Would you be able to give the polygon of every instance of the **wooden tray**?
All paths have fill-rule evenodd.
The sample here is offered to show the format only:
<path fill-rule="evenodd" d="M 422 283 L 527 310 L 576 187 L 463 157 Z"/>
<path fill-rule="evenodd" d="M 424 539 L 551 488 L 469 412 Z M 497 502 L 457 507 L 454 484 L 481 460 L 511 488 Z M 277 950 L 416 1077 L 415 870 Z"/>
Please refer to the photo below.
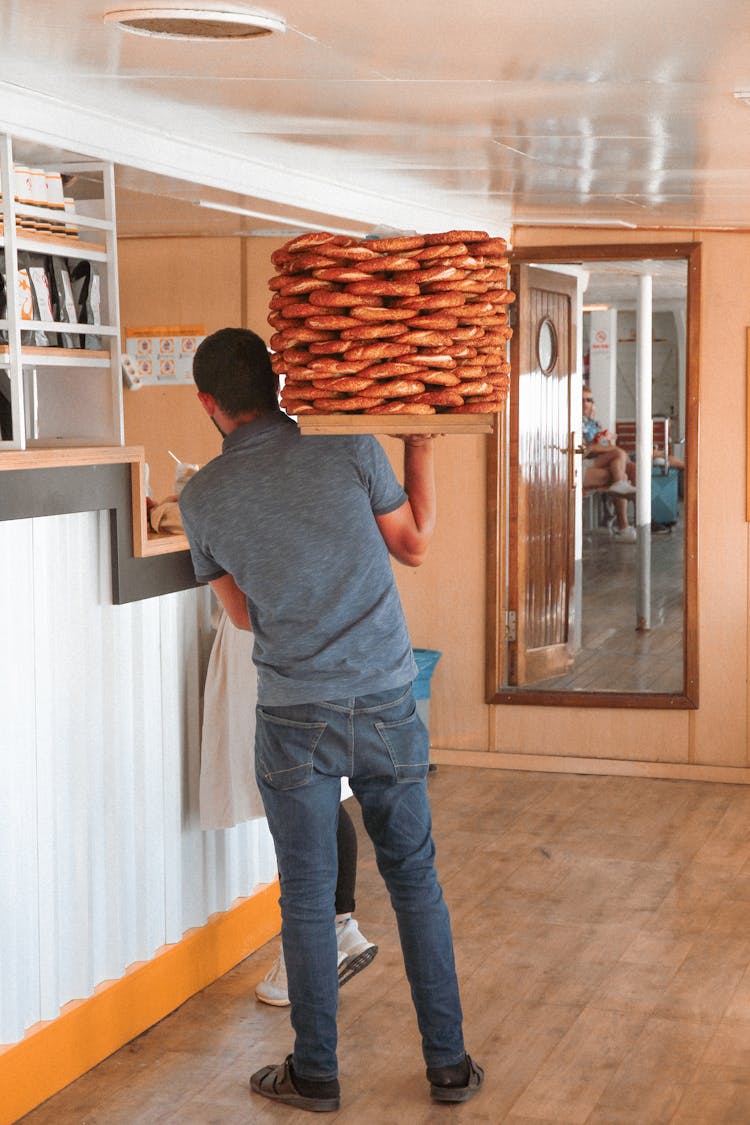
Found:
<path fill-rule="evenodd" d="M 305 414 L 297 416 L 297 423 L 302 434 L 396 434 L 411 433 L 460 434 L 494 433 L 496 413 L 475 414 L 451 414 L 445 413 L 432 415 L 374 415 L 352 414 L 315 415 Z"/>

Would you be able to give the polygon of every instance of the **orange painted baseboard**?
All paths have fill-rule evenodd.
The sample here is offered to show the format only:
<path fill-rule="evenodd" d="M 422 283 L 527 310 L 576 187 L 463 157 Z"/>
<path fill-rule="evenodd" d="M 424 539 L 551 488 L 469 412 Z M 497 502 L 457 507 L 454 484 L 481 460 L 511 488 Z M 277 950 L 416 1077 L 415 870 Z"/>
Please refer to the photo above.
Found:
<path fill-rule="evenodd" d="M 186 932 L 181 942 L 161 948 L 151 960 L 130 967 L 120 979 L 99 985 L 90 998 L 66 1005 L 58 1018 L 31 1029 L 22 1041 L 0 1050 L 0 1125 L 10 1125 L 181 1005 L 184 1001 L 223 975 L 280 931 L 279 890 L 277 881 L 261 888 L 226 911 L 212 916 L 204 926 Z"/>

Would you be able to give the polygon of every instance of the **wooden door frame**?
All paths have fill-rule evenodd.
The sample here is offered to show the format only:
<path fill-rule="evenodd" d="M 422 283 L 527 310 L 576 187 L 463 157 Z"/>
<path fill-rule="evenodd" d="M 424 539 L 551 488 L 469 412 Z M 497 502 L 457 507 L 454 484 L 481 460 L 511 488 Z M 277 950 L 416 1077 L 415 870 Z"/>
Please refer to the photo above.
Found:
<path fill-rule="evenodd" d="M 685 534 L 683 573 L 683 692 L 675 694 L 604 691 L 561 691 L 506 687 L 505 637 L 507 566 L 506 538 L 509 456 L 506 413 L 499 416 L 498 424 L 487 442 L 488 521 L 487 525 L 488 565 L 486 631 L 486 699 L 489 704 L 504 704 L 682 710 L 699 707 L 698 628 L 698 471 L 701 244 L 697 242 L 671 243 L 613 244 L 525 247 L 509 254 L 512 263 L 532 263 L 544 267 L 548 262 L 577 264 L 586 261 L 670 259 L 687 261 L 685 390 L 686 404 L 685 498 L 684 503 Z"/>

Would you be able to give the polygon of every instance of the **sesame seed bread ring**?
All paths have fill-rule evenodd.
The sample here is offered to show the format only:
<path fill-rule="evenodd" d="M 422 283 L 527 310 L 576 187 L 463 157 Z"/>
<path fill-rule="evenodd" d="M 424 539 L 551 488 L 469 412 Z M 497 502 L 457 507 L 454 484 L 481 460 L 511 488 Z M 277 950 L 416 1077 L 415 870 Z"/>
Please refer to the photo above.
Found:
<path fill-rule="evenodd" d="M 284 284 L 280 289 L 280 293 L 284 296 L 293 296 L 302 295 L 313 291 L 317 289 L 329 289 L 333 287 L 330 281 L 321 280 L 314 277 L 287 275 L 283 275 Z"/>
<path fill-rule="evenodd" d="M 493 328 L 484 331 L 484 335 L 479 342 L 480 346 L 485 347 L 504 347 L 512 331 L 507 325 L 502 327 Z"/>
<path fill-rule="evenodd" d="M 271 262 L 280 271 L 285 272 L 287 266 L 293 259 L 293 255 L 288 252 L 284 246 L 278 248 L 271 253 Z"/>
<path fill-rule="evenodd" d="M 487 283 L 472 280 L 468 278 L 463 279 L 449 280 L 433 282 L 425 286 L 425 291 L 429 293 L 433 293 L 455 291 L 483 295 L 487 293 Z"/>
<path fill-rule="evenodd" d="M 282 249 L 289 253 L 293 253 L 319 246 L 327 242 L 335 241 L 338 242 L 347 241 L 347 237 L 334 235 L 333 233 L 322 231 L 312 231 L 295 237 L 285 243 Z"/>
<path fill-rule="evenodd" d="M 417 375 L 420 380 L 427 379 L 420 368 L 407 362 L 396 360 L 389 361 L 387 360 L 364 368 L 358 373 L 360 378 L 385 379 L 398 378 Z"/>
<path fill-rule="evenodd" d="M 505 353 L 493 352 L 480 352 L 473 358 L 472 362 L 477 365 L 485 369 L 489 368 L 496 369 L 506 362 Z"/>
<path fill-rule="evenodd" d="M 503 403 L 500 401 L 489 401 L 481 402 L 466 403 L 462 406 L 453 408 L 453 412 L 458 414 L 467 413 L 485 414 L 498 413 L 502 408 Z"/>
<path fill-rule="evenodd" d="M 292 348 L 286 348 L 282 353 L 283 361 L 286 367 L 293 366 L 303 366 L 308 365 L 310 361 L 313 357 L 308 349 Z"/>
<path fill-rule="evenodd" d="M 405 402 L 397 400 L 393 400 L 366 409 L 365 413 L 369 415 L 380 415 L 403 414 L 407 415 L 424 414 L 432 414 L 436 413 L 435 408 L 423 403 L 416 403 L 413 401 Z"/>
<path fill-rule="evenodd" d="M 374 258 L 379 256 L 377 251 L 371 249 L 367 246 L 356 244 L 350 246 L 327 244 L 325 248 L 325 255 L 337 260 L 356 262 Z"/>
<path fill-rule="evenodd" d="M 470 249 L 471 255 L 498 255 L 505 258 L 507 251 L 507 243 L 505 239 L 501 238 L 491 238 L 487 237 L 482 240 L 464 240 L 472 242 Z"/>
<path fill-rule="evenodd" d="M 368 388 L 373 385 L 373 380 L 367 379 L 360 376 L 344 376 L 326 380 L 313 382 L 313 388 L 318 387 L 318 395 L 321 389 L 327 393 L 329 388 L 334 391 L 353 393 L 358 393 L 364 391 Z"/>
<path fill-rule="evenodd" d="M 286 381 L 301 382 L 308 382 L 321 377 L 321 373 L 306 366 L 295 365 L 286 368 Z M 273 356 L 272 358 L 272 367 L 273 365 Z"/>
<path fill-rule="evenodd" d="M 411 297 L 399 298 L 397 307 L 408 308 L 415 310 L 425 310 L 457 307 L 464 304 L 466 299 L 465 294 L 458 292 L 447 292 L 449 293 L 424 294 L 417 297 Z"/>
<path fill-rule="evenodd" d="M 464 400 L 461 394 L 449 389 L 442 390 L 430 390 L 418 396 L 415 401 L 419 403 L 425 403 L 429 405 L 438 406 L 454 407 L 463 405 Z"/>
<path fill-rule="evenodd" d="M 298 319 L 286 318 L 279 312 L 271 312 L 267 318 L 267 322 L 278 331 L 284 331 L 300 327 L 302 322 Z"/>
<path fill-rule="evenodd" d="M 467 255 L 468 251 L 466 245 L 459 242 L 450 244 L 437 244 L 424 247 L 420 249 L 408 252 L 408 257 L 413 257 L 421 263 L 433 261 L 437 259 L 450 258 Z"/>
<path fill-rule="evenodd" d="M 375 239 L 367 239 L 367 245 L 372 249 L 386 253 L 396 253 L 406 250 L 418 249 L 422 247 L 426 244 L 426 239 L 422 236 L 414 235 L 416 236 L 400 236 L 391 238 Z"/>
<path fill-rule="evenodd" d="M 282 398 L 281 403 L 282 407 L 287 414 L 293 416 L 297 416 L 303 414 L 313 414 L 318 413 L 310 402 L 289 400 Z"/>
<path fill-rule="evenodd" d="M 311 360 L 307 366 L 314 372 L 318 372 L 327 373 L 331 375 L 351 375 L 356 374 L 368 365 L 367 361 L 361 361 L 357 362 L 345 360 L 339 360 L 328 358 L 316 358 Z"/>
<path fill-rule="evenodd" d="M 282 390 L 281 395 L 282 401 L 286 398 L 291 398 L 295 400 L 312 400 L 320 397 L 320 389 L 319 385 L 320 381 L 306 381 L 308 382 L 287 379 Z M 325 382 L 331 382 L 331 380 Z"/>
<path fill-rule="evenodd" d="M 359 296 L 344 291 L 330 290 L 317 290 L 309 294 L 310 304 L 318 307 L 351 307 L 357 305 L 365 305 L 377 303 L 378 297 L 371 297 Z"/>
<path fill-rule="evenodd" d="M 450 244 L 453 243 L 464 243 L 485 240 L 489 237 L 487 232 L 479 231 L 469 231 L 454 230 L 446 232 L 426 235 L 424 241 L 426 246 Z"/>
<path fill-rule="evenodd" d="M 273 311 L 283 312 L 291 305 L 295 303 L 295 297 L 291 295 L 284 296 L 277 292 L 269 301 L 269 308 Z"/>
<path fill-rule="evenodd" d="M 410 354 L 412 350 L 408 345 L 380 341 L 366 343 L 352 344 L 347 354 L 348 358 L 355 360 L 363 359 L 371 363 L 375 360 L 386 359 L 393 359 Z"/>
<path fill-rule="evenodd" d="M 351 397 L 343 397 L 339 399 L 333 398 L 323 398 L 315 400 L 313 404 L 315 409 L 323 413 L 335 413 L 342 412 L 363 411 L 373 404 L 373 399 L 360 396 L 353 396 Z M 374 400 L 380 404 L 386 400 L 381 399 Z"/>
<path fill-rule="evenodd" d="M 327 267 L 333 267 L 337 265 L 336 261 L 327 257 L 323 254 L 309 253 L 301 253 L 293 256 L 290 261 L 285 267 L 283 272 L 292 276 L 296 274 L 303 273 L 317 269 Z"/>
<path fill-rule="evenodd" d="M 494 389 L 492 384 L 482 379 L 483 380 L 463 381 L 460 384 L 460 391 L 463 396 L 471 396 L 492 394 Z"/>
<path fill-rule="evenodd" d="M 445 354 L 421 353 L 416 353 L 409 356 L 409 362 L 418 365 L 446 369 L 456 367 L 456 361 L 451 355 Z"/>
<path fill-rule="evenodd" d="M 283 315 L 288 318 L 295 319 L 306 319 L 308 315 L 317 311 L 315 306 L 306 301 L 298 301 L 294 303 L 287 304 L 283 309 Z M 290 298 L 281 298 L 284 300 L 294 302 L 294 297 Z"/>
<path fill-rule="evenodd" d="M 363 322 L 354 322 L 356 326 L 344 328 L 341 334 L 341 338 L 348 341 L 386 338 L 391 337 L 398 337 L 404 333 L 404 325 L 399 322 L 395 323 L 389 322 L 377 322 L 370 324 Z"/>
<path fill-rule="evenodd" d="M 487 334 L 484 328 L 478 325 L 465 325 L 455 328 L 452 332 L 452 337 L 455 342 L 462 342 L 470 341 L 475 344 L 483 342 Z"/>
<path fill-rule="evenodd" d="M 380 255 L 379 257 L 361 262 L 360 267 L 364 272 L 371 273 L 398 272 L 405 271 L 418 272 L 419 266 L 417 262 L 411 259 L 398 255 Z"/>
<path fill-rule="evenodd" d="M 334 333 L 321 331 L 305 327 L 303 322 L 299 327 L 294 327 L 276 333 L 271 337 L 269 344 L 272 349 L 278 351 L 297 346 L 302 343 L 309 344 L 314 342 L 329 341 L 334 339 Z"/>
<path fill-rule="evenodd" d="M 516 298 L 516 294 L 511 290 L 504 289 L 492 292 L 492 299 L 495 304 L 506 305 L 515 302 Z"/>
<path fill-rule="evenodd" d="M 426 329 L 424 330 L 409 330 L 394 339 L 394 344 L 403 344 L 415 347 L 428 347 L 437 348 L 451 346 L 454 340 L 450 333 Z"/>
<path fill-rule="evenodd" d="M 309 350 L 311 354 L 320 356 L 340 354 L 346 352 L 350 345 L 349 341 L 338 339 L 309 343 Z"/>
<path fill-rule="evenodd" d="M 306 323 L 309 328 L 317 330 L 321 329 L 326 330 L 339 331 L 348 327 L 358 325 L 358 321 L 346 315 L 340 314 L 325 314 L 318 310 L 306 318 Z"/>
<path fill-rule="evenodd" d="M 274 291 L 278 291 L 289 282 L 289 278 L 283 274 L 275 274 L 273 277 L 269 278 L 267 282 L 268 288 Z"/>
<path fill-rule="evenodd" d="M 331 282 L 345 283 L 370 279 L 370 275 L 362 271 L 355 266 L 347 266 L 339 264 L 335 266 L 313 271 L 313 279 L 319 279 Z"/>
<path fill-rule="evenodd" d="M 434 329 L 442 331 L 451 332 L 459 327 L 459 322 L 457 317 L 449 313 L 443 312 L 437 312 L 433 313 L 427 313 L 422 316 L 417 316 L 408 323 L 408 329 Z"/>
<path fill-rule="evenodd" d="M 419 270 L 410 276 L 410 280 L 414 280 L 421 285 L 427 284 L 433 282 L 446 281 L 450 280 L 457 281 L 466 277 L 465 272 L 457 269 L 453 264 L 442 264 Z"/>
<path fill-rule="evenodd" d="M 442 349 L 442 354 L 448 355 L 456 359 L 464 360 L 470 360 L 474 361 L 477 355 L 477 349 L 465 343 L 460 343 Z"/>
<path fill-rule="evenodd" d="M 461 310 L 460 324 L 462 327 L 469 326 L 481 326 L 485 331 L 501 329 L 507 329 L 512 336 L 512 330 L 508 329 L 507 314 L 499 314 L 495 313 L 490 315 L 471 316 L 469 308 Z"/>
<path fill-rule="evenodd" d="M 456 369 L 450 370 L 445 370 L 433 368 L 427 368 L 419 371 L 419 376 L 428 386 L 456 387 L 461 381 Z"/>
<path fill-rule="evenodd" d="M 403 281 L 383 279 L 369 279 L 365 281 L 357 281 L 347 286 L 347 292 L 365 296 L 417 296 L 420 292 L 419 285 L 410 281 Z"/>
<path fill-rule="evenodd" d="M 424 383 L 416 379 L 408 379 L 374 380 L 370 387 L 362 392 L 363 397 L 399 398 L 423 393 L 426 389 Z"/>
<path fill-rule="evenodd" d="M 416 314 L 413 308 L 388 307 L 390 308 L 380 307 L 370 304 L 352 308 L 352 315 L 356 320 L 371 321 L 382 321 L 409 320 Z M 399 300 L 417 300 L 417 298 L 403 298 Z"/>

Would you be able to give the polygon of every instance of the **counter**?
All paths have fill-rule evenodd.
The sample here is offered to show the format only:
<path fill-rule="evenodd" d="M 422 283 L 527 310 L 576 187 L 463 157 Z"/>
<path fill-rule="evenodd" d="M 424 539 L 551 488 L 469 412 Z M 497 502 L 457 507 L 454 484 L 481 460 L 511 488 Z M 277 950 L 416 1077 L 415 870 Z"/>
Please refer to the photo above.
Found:
<path fill-rule="evenodd" d="M 9 451 L 0 454 L 0 521 L 101 510 L 109 510 L 112 566 L 112 597 L 115 605 L 197 587 L 185 535 L 153 535 L 147 528 L 145 494 L 145 455 L 142 447 L 103 446 Z"/>

